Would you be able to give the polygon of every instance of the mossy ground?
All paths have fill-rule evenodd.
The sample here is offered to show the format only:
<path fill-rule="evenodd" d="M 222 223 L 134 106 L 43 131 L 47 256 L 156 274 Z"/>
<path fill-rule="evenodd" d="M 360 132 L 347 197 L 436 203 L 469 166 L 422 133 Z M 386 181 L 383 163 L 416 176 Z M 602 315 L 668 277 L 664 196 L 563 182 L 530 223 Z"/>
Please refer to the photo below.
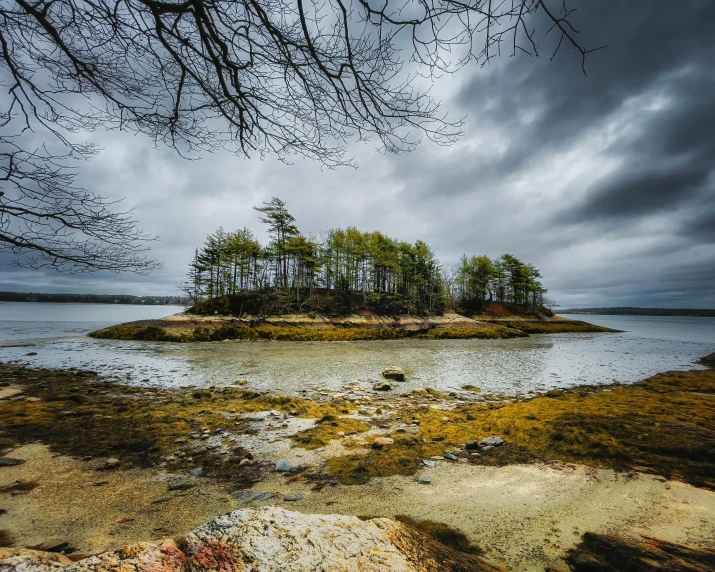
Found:
<path fill-rule="evenodd" d="M 607 332 L 613 330 L 578 321 L 565 320 L 545 321 L 521 318 L 513 321 L 480 317 L 480 321 L 485 323 L 477 327 L 456 327 L 442 326 L 429 329 L 409 330 L 398 327 L 364 327 L 345 325 L 310 327 L 263 324 L 253 325 L 228 321 L 209 322 L 198 327 L 189 320 L 168 322 L 159 320 L 120 324 L 90 333 L 91 338 L 148 341 L 192 342 L 218 341 L 227 339 L 240 340 L 319 341 L 342 341 L 385 340 L 409 338 L 430 339 L 506 339 L 526 336 L 532 333 Z"/>
<path fill-rule="evenodd" d="M 327 415 L 317 421 L 315 427 L 299 432 L 293 437 L 293 441 L 299 446 L 306 449 L 314 449 L 328 445 L 330 441 L 341 437 L 340 432 L 347 436 L 360 433 L 366 432 L 371 428 L 367 424 L 355 419 L 342 417 L 337 417 L 333 415 Z"/>
<path fill-rule="evenodd" d="M 123 466 L 147 467 L 159 463 L 164 456 L 178 450 L 177 438 L 187 439 L 191 433 L 207 428 L 213 433 L 219 429 L 235 434 L 250 432 L 250 427 L 241 416 L 226 414 L 272 410 L 309 418 L 335 417 L 350 413 L 350 409 L 292 397 L 261 394 L 234 387 L 206 391 L 153 389 L 128 387 L 101 381 L 90 375 L 78 375 L 70 371 L 31 370 L 0 365 L 0 377 L 21 385 L 30 400 L 0 401 L 0 446 L 15 446 L 39 441 L 50 446 L 53 451 L 83 459 L 114 457 L 119 458 Z M 238 462 L 247 455 L 237 447 L 228 459 L 206 452 L 193 453 L 191 466 L 203 466 L 205 475 L 251 484 L 259 477 L 257 463 L 240 466 Z"/>
<path fill-rule="evenodd" d="M 715 490 L 715 371 L 666 372 L 632 386 L 581 387 L 515 403 L 497 404 L 460 404 L 448 412 L 426 407 L 404 407 L 398 414 L 402 419 L 418 421 L 420 430 L 417 436 L 393 434 L 394 445 L 362 454 L 346 455 L 332 459 L 327 466 L 328 475 L 345 484 L 361 484 L 371 477 L 414 474 L 420 466 L 420 459 L 453 451 L 475 464 L 496 465 L 527 462 L 534 459 L 577 462 L 588 466 L 647 472 L 685 481 L 694 485 Z M 477 440 L 497 434 L 507 440 L 507 444 L 473 458 L 463 447 L 467 440 Z"/>
<path fill-rule="evenodd" d="M 586 533 L 578 546 L 569 551 L 566 560 L 573 572 L 630 572 L 634 571 L 655 572 L 678 572 L 715 570 L 715 550 L 706 548 L 696 548 L 673 543 L 653 538 L 645 538 L 643 542 L 636 542 L 611 535 Z"/>

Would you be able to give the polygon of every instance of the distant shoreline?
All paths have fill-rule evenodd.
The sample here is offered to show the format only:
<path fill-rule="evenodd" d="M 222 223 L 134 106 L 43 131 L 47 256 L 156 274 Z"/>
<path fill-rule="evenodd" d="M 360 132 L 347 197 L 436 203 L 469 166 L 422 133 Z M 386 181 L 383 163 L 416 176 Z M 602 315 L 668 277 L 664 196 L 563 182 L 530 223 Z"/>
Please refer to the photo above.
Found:
<path fill-rule="evenodd" d="M 671 316 L 694 317 L 715 317 L 715 309 L 697 309 L 679 308 L 675 309 L 667 308 L 649 308 L 627 307 L 611 307 L 607 308 L 591 308 L 569 309 L 559 310 L 557 314 L 592 315 L 614 315 L 647 316 Z"/>
<path fill-rule="evenodd" d="M 149 305 L 171 305 L 182 306 L 186 305 L 186 298 L 178 296 L 138 296 L 123 294 L 105 294 L 39 293 L 9 292 L 0 292 L 0 302 L 17 302 L 30 303 L 34 302 L 66 304 L 68 303 L 101 304 L 114 305 L 112 304 Z"/>

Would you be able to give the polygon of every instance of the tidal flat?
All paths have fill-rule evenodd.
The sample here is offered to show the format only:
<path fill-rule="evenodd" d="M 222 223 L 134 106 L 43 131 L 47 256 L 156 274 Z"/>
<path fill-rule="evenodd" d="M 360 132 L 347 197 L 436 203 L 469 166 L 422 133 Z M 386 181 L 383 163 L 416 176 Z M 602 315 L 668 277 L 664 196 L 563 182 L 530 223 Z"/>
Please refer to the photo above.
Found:
<path fill-rule="evenodd" d="M 0 447 L 5 459 L 19 460 L 0 467 L 0 524 L 5 544 L 28 548 L 58 537 L 67 543 L 72 559 L 138 542 L 170 537 L 178 539 L 209 518 L 247 506 L 277 505 L 305 513 L 398 517 L 445 526 L 450 538 L 461 535 L 491 563 L 512 570 L 544 569 L 567 570 L 576 558 L 594 558 L 593 549 L 616 531 L 632 543 L 643 535 L 708 553 L 715 533 L 715 357 L 702 361 L 709 369 L 663 373 L 632 385 L 579 386 L 528 397 L 478 394 L 478 400 L 425 387 L 401 391 L 409 385 L 391 380 L 392 389 L 378 392 L 372 382 L 351 382 L 338 391 L 320 387 L 301 398 L 251 390 L 240 384 L 210 388 L 145 388 L 109 381 L 91 371 L 39 369 L 9 364 L 0 365 Z M 499 437 L 503 444 L 489 445 L 489 437 Z"/>

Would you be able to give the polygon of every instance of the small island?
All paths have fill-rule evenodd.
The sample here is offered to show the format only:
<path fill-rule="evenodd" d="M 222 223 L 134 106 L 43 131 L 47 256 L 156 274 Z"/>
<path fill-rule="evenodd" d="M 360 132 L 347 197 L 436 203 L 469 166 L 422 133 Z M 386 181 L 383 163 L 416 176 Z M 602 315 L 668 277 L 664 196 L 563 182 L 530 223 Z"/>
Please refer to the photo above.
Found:
<path fill-rule="evenodd" d="M 275 198 L 261 207 L 255 207 L 268 229 L 270 242 L 263 246 L 248 228 L 229 233 L 219 227 L 194 254 L 183 289 L 193 304 L 185 313 L 158 320 L 146 320 L 113 326 L 89 334 L 95 338 L 184 342 L 235 339 L 261 339 L 307 341 L 343 341 L 416 337 L 431 339 L 464 338 L 502 339 L 544 333 L 583 332 L 608 332 L 612 330 L 584 322 L 554 316 L 537 268 L 507 253 L 493 260 L 487 256 L 462 256 L 459 265 L 443 265 L 424 241 L 409 243 L 390 238 L 379 232 L 362 232 L 355 228 L 335 229 L 311 236 L 300 232 L 282 200 Z"/>

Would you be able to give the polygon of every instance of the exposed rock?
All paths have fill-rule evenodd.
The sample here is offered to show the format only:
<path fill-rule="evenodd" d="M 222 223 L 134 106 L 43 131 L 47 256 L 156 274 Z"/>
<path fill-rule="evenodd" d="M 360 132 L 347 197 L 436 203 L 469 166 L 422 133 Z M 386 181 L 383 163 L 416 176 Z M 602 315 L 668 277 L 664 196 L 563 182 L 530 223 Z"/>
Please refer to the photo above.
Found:
<path fill-rule="evenodd" d="M 276 493 L 269 492 L 246 490 L 238 490 L 232 492 L 231 495 L 234 499 L 243 504 L 249 504 L 253 502 L 260 502 L 269 500 L 275 497 Z"/>
<path fill-rule="evenodd" d="M 300 493 L 296 492 L 292 492 L 285 495 L 283 498 L 284 501 L 293 502 L 299 501 L 303 499 L 303 495 Z"/>
<path fill-rule="evenodd" d="M 374 572 L 389 570 L 393 572 L 496 572 L 501 570 L 473 554 L 465 553 L 444 545 L 414 528 L 386 518 L 379 518 L 363 521 L 354 516 L 301 514 L 276 507 L 245 508 L 216 518 L 186 536 L 180 551 L 172 540 L 159 544 L 143 543 L 87 558 L 74 563 L 58 562 L 56 557 L 29 551 L 0 551 L 0 570 L 25 570 L 33 572 L 107 572 L 119 570 L 145 572 L 160 570 L 164 572 L 200 572 L 209 570 L 311 572 L 318 570 Z"/>
<path fill-rule="evenodd" d="M 470 451 L 473 450 L 478 450 L 479 446 L 479 442 L 475 440 L 468 440 L 465 445 L 465 449 Z"/>
<path fill-rule="evenodd" d="M 452 453 L 450 452 L 445 452 L 444 457 L 446 459 L 453 461 L 458 461 L 458 457 Z"/>
<path fill-rule="evenodd" d="M 391 383 L 386 381 L 381 381 L 383 382 L 378 382 L 373 385 L 373 389 L 377 391 L 388 391 L 392 389 L 393 387 Z"/>
<path fill-rule="evenodd" d="M 113 470 L 119 467 L 121 463 L 119 459 L 115 458 L 108 458 L 100 468 L 100 470 Z"/>
<path fill-rule="evenodd" d="M 290 472 L 295 469 L 294 465 L 289 461 L 285 459 L 280 459 L 276 464 L 275 470 L 278 472 Z"/>
<path fill-rule="evenodd" d="M 482 439 L 478 444 L 483 447 L 486 446 L 490 446 L 495 447 L 500 446 L 505 444 L 505 441 L 501 437 L 495 436 L 491 436 L 493 437 L 489 437 Z"/>
<path fill-rule="evenodd" d="M 424 460 L 423 458 L 422 463 L 423 465 L 428 468 L 432 468 L 436 467 L 436 462 L 431 460 Z"/>
<path fill-rule="evenodd" d="M 203 467 L 199 467 L 190 471 L 190 475 L 197 478 L 203 475 Z"/>
<path fill-rule="evenodd" d="M 0 457 L 0 467 L 5 466 L 14 466 L 19 465 L 25 463 L 25 460 L 21 459 L 6 457 Z"/>
<path fill-rule="evenodd" d="M 183 491 L 188 490 L 197 486 L 193 483 L 187 482 L 181 482 L 169 486 L 168 489 L 170 491 Z"/>
<path fill-rule="evenodd" d="M 388 379 L 392 379 L 398 381 L 405 381 L 405 372 L 400 368 L 393 366 L 391 366 L 382 371 L 382 376 Z"/>
<path fill-rule="evenodd" d="M 372 446 L 377 449 L 394 444 L 394 439 L 387 437 L 377 437 L 374 441 Z"/>

